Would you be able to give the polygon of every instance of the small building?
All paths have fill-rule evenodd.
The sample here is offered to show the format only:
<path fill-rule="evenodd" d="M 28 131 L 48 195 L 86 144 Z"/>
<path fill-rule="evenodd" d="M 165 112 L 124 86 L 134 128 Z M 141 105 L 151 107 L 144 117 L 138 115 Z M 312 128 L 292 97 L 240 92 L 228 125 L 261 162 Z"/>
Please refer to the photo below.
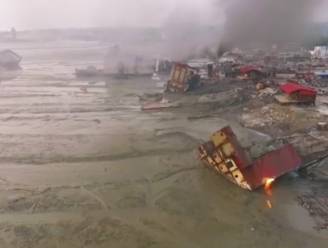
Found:
<path fill-rule="evenodd" d="M 280 87 L 281 92 L 282 91 L 283 95 L 279 95 L 275 97 L 278 102 L 282 104 L 297 104 L 302 103 L 315 104 L 317 93 L 317 91 L 313 88 L 302 85 L 296 82 L 288 82 L 284 84 L 283 83 Z"/>
<path fill-rule="evenodd" d="M 205 58 L 201 59 L 196 59 L 190 60 L 187 62 L 188 66 L 198 70 L 198 74 L 200 75 L 202 79 L 209 79 L 213 77 L 215 64 L 212 60 Z"/>
<path fill-rule="evenodd" d="M 256 80 L 264 77 L 264 73 L 259 69 L 256 67 L 251 65 L 247 65 L 247 66 L 240 67 L 239 72 L 240 70 L 240 74 L 243 78 Z"/>
<path fill-rule="evenodd" d="M 328 79 L 328 71 L 327 69 L 324 69 L 320 70 L 316 70 L 314 73 L 317 78 L 322 79 Z"/>
<path fill-rule="evenodd" d="M 319 59 L 323 59 L 328 58 L 328 47 L 326 46 L 316 46 L 312 52 L 311 50 L 311 54 L 313 58 Z"/>

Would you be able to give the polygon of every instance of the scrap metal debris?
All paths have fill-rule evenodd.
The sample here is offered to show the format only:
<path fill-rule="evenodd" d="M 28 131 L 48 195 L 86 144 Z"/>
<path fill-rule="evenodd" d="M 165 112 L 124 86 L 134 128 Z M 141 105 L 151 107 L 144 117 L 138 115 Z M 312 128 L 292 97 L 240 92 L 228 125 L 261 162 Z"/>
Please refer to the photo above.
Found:
<path fill-rule="evenodd" d="M 313 193 L 309 193 L 303 194 L 297 197 L 298 203 L 303 207 L 309 212 L 310 216 L 314 218 L 316 225 L 314 228 L 319 231 L 324 230 L 328 230 L 328 196 L 320 193 L 318 192 L 311 192 Z"/>
<path fill-rule="evenodd" d="M 199 149 L 200 159 L 207 165 L 228 179 L 242 188 L 252 191 L 266 184 L 271 183 L 276 179 L 288 173 L 299 169 L 301 165 L 301 159 L 295 150 L 292 145 L 286 145 L 279 149 L 266 154 L 260 158 L 254 161 L 252 161 L 246 150 L 242 148 L 237 139 L 237 138 L 230 127 L 226 127 L 211 136 L 211 140 L 200 146 Z"/>
<path fill-rule="evenodd" d="M 168 101 L 169 100 L 163 98 L 161 101 L 149 102 L 144 103 L 141 108 L 145 111 L 156 110 L 166 109 L 171 108 L 176 108 L 180 106 L 180 104 L 178 103 L 172 103 Z"/>
<path fill-rule="evenodd" d="M 180 63 L 176 63 L 173 67 L 172 69 L 171 76 L 168 82 L 167 86 L 167 90 L 171 92 L 185 92 L 192 89 L 197 88 L 200 82 L 200 77 L 197 72 L 197 69 L 194 68 L 189 66 L 190 65 Z"/>

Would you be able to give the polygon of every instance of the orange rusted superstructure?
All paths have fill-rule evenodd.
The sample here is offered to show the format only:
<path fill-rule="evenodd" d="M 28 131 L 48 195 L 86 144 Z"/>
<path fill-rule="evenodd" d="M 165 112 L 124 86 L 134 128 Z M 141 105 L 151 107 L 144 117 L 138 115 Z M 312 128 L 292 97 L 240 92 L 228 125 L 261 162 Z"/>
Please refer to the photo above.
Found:
<path fill-rule="evenodd" d="M 186 64 L 179 63 L 175 63 L 172 69 L 170 78 L 168 82 L 167 89 L 172 92 L 186 92 L 189 88 L 188 80 L 190 77 L 191 73 L 195 73 L 195 69 L 194 69 Z"/>

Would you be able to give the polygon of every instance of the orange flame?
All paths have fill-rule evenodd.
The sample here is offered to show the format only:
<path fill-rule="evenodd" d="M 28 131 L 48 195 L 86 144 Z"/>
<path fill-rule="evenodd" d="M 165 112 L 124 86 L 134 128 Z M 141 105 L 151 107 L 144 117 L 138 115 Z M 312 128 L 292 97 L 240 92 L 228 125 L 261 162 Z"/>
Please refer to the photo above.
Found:
<path fill-rule="evenodd" d="M 272 196 L 272 184 L 274 183 L 275 179 L 273 178 L 266 178 L 265 181 L 264 185 L 264 189 L 266 193 L 268 196 Z"/>
<path fill-rule="evenodd" d="M 275 179 L 273 178 L 266 178 L 264 181 L 264 189 L 267 195 L 271 197 L 272 195 L 272 184 L 274 183 Z M 272 209 L 273 207 L 272 202 L 270 200 L 266 200 L 266 204 L 269 209 Z"/>

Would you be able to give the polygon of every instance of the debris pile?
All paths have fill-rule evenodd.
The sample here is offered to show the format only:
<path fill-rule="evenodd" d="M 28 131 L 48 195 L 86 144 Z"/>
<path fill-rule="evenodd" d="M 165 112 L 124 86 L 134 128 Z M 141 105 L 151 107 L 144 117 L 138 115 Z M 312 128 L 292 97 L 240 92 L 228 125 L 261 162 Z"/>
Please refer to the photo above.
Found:
<path fill-rule="evenodd" d="M 314 228 L 319 231 L 326 230 L 328 230 L 328 198 L 326 194 L 316 192 L 312 192 L 310 193 L 304 194 L 297 197 L 298 203 L 308 211 L 310 216 L 314 218 L 316 226 Z"/>
<path fill-rule="evenodd" d="M 199 86 L 200 82 L 200 76 L 197 72 L 197 70 L 193 68 L 186 64 L 178 63 L 176 63 L 173 67 L 171 74 L 171 76 L 167 84 L 167 91 L 174 92 L 186 92 L 186 91 L 195 89 Z"/>

